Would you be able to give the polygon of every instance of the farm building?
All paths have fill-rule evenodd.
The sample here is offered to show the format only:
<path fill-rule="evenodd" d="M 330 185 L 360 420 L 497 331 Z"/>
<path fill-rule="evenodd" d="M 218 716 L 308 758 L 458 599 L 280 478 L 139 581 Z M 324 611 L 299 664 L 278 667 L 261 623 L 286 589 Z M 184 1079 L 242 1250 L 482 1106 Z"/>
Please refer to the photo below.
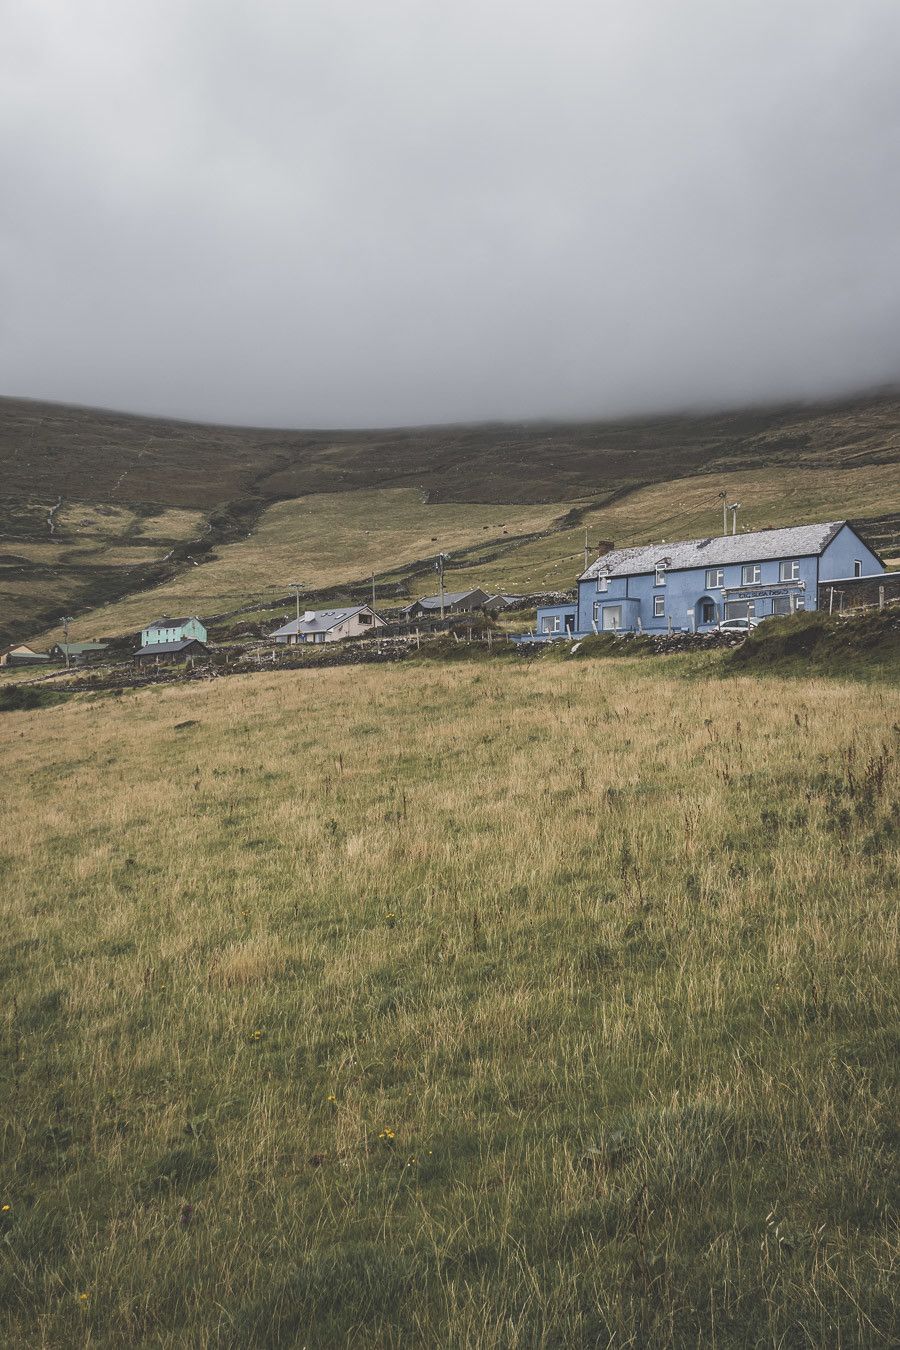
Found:
<path fill-rule="evenodd" d="M 480 587 L 470 591 L 454 593 L 445 592 L 443 596 L 443 610 L 444 616 L 475 611 L 483 608 L 490 597 Z M 442 609 L 442 597 L 437 595 L 419 598 L 403 609 L 401 613 L 405 618 L 440 617 Z"/>
<path fill-rule="evenodd" d="M 100 659 L 108 649 L 108 644 L 99 642 L 63 642 L 55 645 L 51 650 L 50 655 L 57 660 L 67 660 L 71 663 L 82 665 Z"/>
<path fill-rule="evenodd" d="M 167 644 L 194 638 L 202 643 L 207 641 L 207 630 L 198 617 L 172 618 L 166 616 L 144 628 L 141 633 L 141 647 L 159 644 Z"/>
<path fill-rule="evenodd" d="M 23 644 L 12 648 L 0 655 L 0 666 L 18 666 L 47 663 L 50 659 L 48 654 L 37 652 Z"/>
<path fill-rule="evenodd" d="M 206 655 L 208 650 L 204 643 L 194 638 L 189 638 L 178 641 L 170 642 L 160 642 L 141 647 L 135 654 L 135 660 L 143 662 L 170 663 L 177 663 L 188 658 Z"/>
<path fill-rule="evenodd" d="M 884 563 L 846 520 L 612 550 L 595 561 L 579 578 L 577 604 L 538 609 L 538 637 L 584 635 L 601 631 L 710 631 L 728 620 L 756 620 L 801 609 L 817 609 L 827 583 L 884 575 Z"/>
<path fill-rule="evenodd" d="M 293 645 L 341 641 L 347 638 L 365 636 L 385 626 L 385 621 L 368 605 L 307 612 L 276 630 L 270 635 L 277 643 Z"/>

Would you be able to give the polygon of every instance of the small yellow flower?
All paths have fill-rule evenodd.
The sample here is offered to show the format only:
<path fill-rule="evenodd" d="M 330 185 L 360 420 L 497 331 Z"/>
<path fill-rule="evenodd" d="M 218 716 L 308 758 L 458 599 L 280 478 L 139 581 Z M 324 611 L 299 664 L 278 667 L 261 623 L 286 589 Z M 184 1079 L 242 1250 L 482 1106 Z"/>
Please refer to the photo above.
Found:
<path fill-rule="evenodd" d="M 88 1303 L 90 1296 L 90 1291 L 86 1291 L 79 1294 L 79 1302 L 83 1304 Z"/>
<path fill-rule="evenodd" d="M 10 1204 L 4 1203 L 0 1208 L 0 1212 L 5 1213 L 10 1212 L 11 1208 Z"/>
<path fill-rule="evenodd" d="M 326 1100 L 330 1103 L 336 1103 L 336 1096 L 332 1093 L 327 1096 Z"/>

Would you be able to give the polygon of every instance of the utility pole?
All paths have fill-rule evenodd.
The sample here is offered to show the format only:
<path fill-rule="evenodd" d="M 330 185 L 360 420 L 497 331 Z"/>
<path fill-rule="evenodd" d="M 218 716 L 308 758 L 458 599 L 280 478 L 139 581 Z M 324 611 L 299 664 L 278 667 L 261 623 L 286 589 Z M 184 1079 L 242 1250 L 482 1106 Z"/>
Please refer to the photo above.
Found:
<path fill-rule="evenodd" d="M 444 564 L 449 555 L 442 552 L 438 555 L 436 567 L 439 573 L 440 581 L 440 615 L 442 621 L 445 617 L 444 582 Z"/>
<path fill-rule="evenodd" d="M 718 494 L 718 495 L 722 502 L 723 518 L 723 536 L 727 535 L 727 492 L 723 491 Z"/>
<path fill-rule="evenodd" d="M 371 601 L 373 612 L 375 611 L 376 599 L 375 576 L 374 571 L 371 578 L 372 592 L 372 601 Z"/>
<path fill-rule="evenodd" d="M 589 554 L 588 531 L 586 528 L 585 532 L 584 551 L 584 571 L 586 571 L 589 565 Z"/>
<path fill-rule="evenodd" d="M 291 582 L 288 587 L 295 593 L 296 603 L 296 619 L 298 630 L 295 636 L 295 646 L 299 641 L 300 607 L 300 592 L 305 583 L 295 582 Z"/>
<path fill-rule="evenodd" d="M 69 626 L 72 621 L 71 616 L 63 616 L 60 621 L 63 627 L 64 635 L 64 654 L 66 667 L 68 670 L 70 663 L 69 648 Z"/>

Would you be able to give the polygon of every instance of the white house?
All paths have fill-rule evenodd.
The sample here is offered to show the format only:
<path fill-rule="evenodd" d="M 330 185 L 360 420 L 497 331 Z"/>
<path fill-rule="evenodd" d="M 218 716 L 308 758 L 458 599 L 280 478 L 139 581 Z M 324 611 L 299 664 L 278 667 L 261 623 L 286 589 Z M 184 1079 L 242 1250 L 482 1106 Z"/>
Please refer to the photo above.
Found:
<path fill-rule="evenodd" d="M 166 616 L 141 630 L 141 646 L 144 647 L 156 644 L 181 642 L 192 639 L 205 643 L 207 639 L 207 630 L 198 617 L 174 618 Z"/>
<path fill-rule="evenodd" d="M 295 619 L 276 630 L 270 636 L 278 643 L 288 644 L 336 642 L 348 638 L 369 635 L 377 629 L 385 626 L 385 622 L 368 604 L 354 607 L 305 612 L 299 620 Z"/>

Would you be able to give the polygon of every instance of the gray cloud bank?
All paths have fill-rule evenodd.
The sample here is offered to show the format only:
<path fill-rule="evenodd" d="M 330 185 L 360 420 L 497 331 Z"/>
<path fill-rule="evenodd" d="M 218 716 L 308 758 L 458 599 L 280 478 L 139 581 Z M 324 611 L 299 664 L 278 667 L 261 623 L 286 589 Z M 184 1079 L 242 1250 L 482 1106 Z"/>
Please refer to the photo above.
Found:
<path fill-rule="evenodd" d="M 0 389 L 12 393 L 228 421 L 301 426 L 389 424 L 502 417 L 587 416 L 839 393 L 900 378 L 900 4 L 888 0 L 296 0 L 0 0 Z"/>

